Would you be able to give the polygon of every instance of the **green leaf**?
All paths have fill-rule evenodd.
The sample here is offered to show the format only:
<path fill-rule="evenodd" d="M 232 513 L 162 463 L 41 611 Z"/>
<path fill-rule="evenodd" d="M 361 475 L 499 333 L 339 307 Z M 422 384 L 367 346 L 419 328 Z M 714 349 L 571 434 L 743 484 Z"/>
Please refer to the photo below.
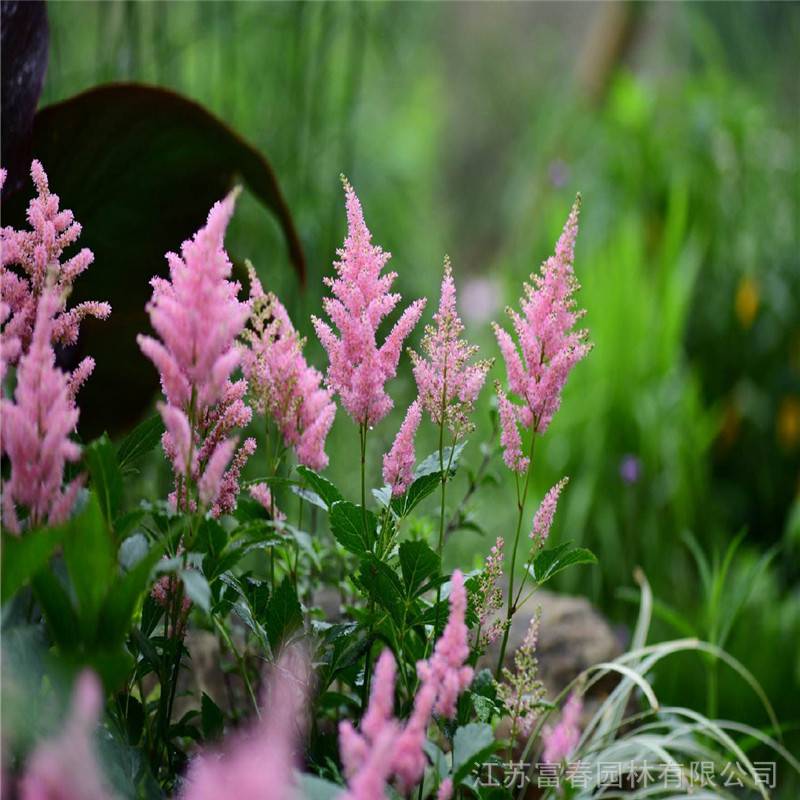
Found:
<path fill-rule="evenodd" d="M 553 548 L 544 550 L 537 554 L 529 568 L 529 574 L 538 585 L 542 585 L 560 572 L 571 566 L 579 564 L 592 564 L 597 563 L 597 559 L 591 551 L 585 548 L 577 547 L 572 547 L 571 543 L 564 543 Z"/>
<path fill-rule="evenodd" d="M 406 597 L 415 597 L 420 587 L 424 585 L 427 578 L 438 573 L 440 569 L 440 558 L 426 543 L 420 540 L 403 542 L 399 548 L 399 558 L 406 589 Z"/>
<path fill-rule="evenodd" d="M 455 786 L 460 785 L 476 765 L 482 762 L 487 756 L 491 754 L 497 745 L 491 726 L 485 723 L 471 723 L 457 729 L 453 738 L 453 781 Z"/>
<path fill-rule="evenodd" d="M 99 612 L 117 572 L 117 561 L 111 533 L 107 525 L 96 494 L 91 493 L 86 508 L 78 515 L 70 520 L 69 529 L 64 540 L 64 556 L 71 583 L 77 599 L 81 630 L 85 640 L 90 641 L 94 638 Z"/>
<path fill-rule="evenodd" d="M 301 242 L 271 165 L 260 151 L 199 104 L 172 91 L 144 85 L 115 83 L 90 89 L 74 97 L 40 109 L 34 119 L 30 150 L 45 164 L 52 188 L 60 196 L 63 207 L 72 209 L 83 230 L 79 244 L 94 251 L 95 265 L 83 274 L 70 301 L 107 300 L 115 311 L 107 321 L 85 320 L 75 356 L 83 356 L 89 346 L 97 364 L 91 380 L 81 390 L 81 430 L 86 439 L 108 430 L 114 435 L 139 421 L 157 387 L 157 372 L 136 345 L 136 333 L 151 330 L 144 307 L 152 291 L 148 283 L 154 269 L 165 272 L 164 252 L 177 250 L 182 242 L 205 223 L 209 209 L 240 180 L 278 224 L 288 247 L 289 260 L 303 281 L 305 262 Z M 22 228 L 30 189 L 26 180 L 25 190 L 3 200 L 3 224 Z M 154 202 L 154 198 L 169 198 L 169 202 Z"/>
<path fill-rule="evenodd" d="M 336 800 L 342 795 L 343 787 L 308 773 L 300 773 L 297 777 L 303 800 Z"/>
<path fill-rule="evenodd" d="M 333 502 L 330 511 L 330 524 L 332 532 L 337 541 L 348 551 L 357 555 L 364 555 L 371 550 L 377 535 L 377 520 L 374 514 L 360 506 L 345 500 Z"/>
<path fill-rule="evenodd" d="M 407 515 L 424 499 L 441 486 L 441 474 L 438 470 L 437 472 L 423 475 L 415 479 L 404 494 L 393 498 L 391 502 L 391 508 L 399 517 L 403 517 Z"/>
<path fill-rule="evenodd" d="M 401 625 L 405 609 L 404 592 L 402 583 L 394 571 L 386 564 L 373 555 L 369 554 L 362 561 L 358 575 L 359 581 L 372 599 L 389 613 L 396 624 Z"/>
<path fill-rule="evenodd" d="M 52 553 L 63 539 L 68 529 L 67 524 L 56 527 L 32 531 L 22 536 L 13 536 L 4 532 L 2 536 L 2 560 L 0 598 L 3 604 L 33 576 L 47 564 Z"/>
<path fill-rule="evenodd" d="M 80 643 L 80 635 L 78 619 L 67 592 L 56 577 L 48 569 L 44 569 L 34 576 L 32 583 L 34 592 L 46 619 L 49 629 L 54 641 L 64 653 L 69 653 L 77 649 Z"/>
<path fill-rule="evenodd" d="M 210 612 L 211 591 L 207 580 L 199 571 L 191 569 L 181 569 L 179 574 L 183 582 L 187 597 L 205 612 Z"/>
<path fill-rule="evenodd" d="M 131 472 L 134 464 L 158 445 L 165 430 L 161 414 L 155 414 L 137 425 L 121 442 L 116 453 L 120 471 L 124 473 Z"/>
<path fill-rule="evenodd" d="M 218 520 L 211 518 L 204 518 L 199 527 L 196 539 L 192 549 L 202 553 L 207 553 L 214 557 L 218 557 L 224 549 L 228 541 L 228 533 Z"/>
<path fill-rule="evenodd" d="M 123 489 L 122 477 L 114 448 L 106 433 L 89 444 L 84 450 L 84 458 L 88 466 L 93 486 L 99 500 L 103 515 L 109 528 L 113 530 L 113 523 L 119 514 L 122 501 Z"/>
<path fill-rule="evenodd" d="M 282 643 L 296 630 L 301 627 L 303 623 L 302 612 L 291 579 L 287 576 L 275 591 L 268 604 L 265 625 L 269 642 L 274 654 L 278 651 Z"/>
<path fill-rule="evenodd" d="M 204 740 L 209 741 L 219 738 L 222 734 L 224 727 L 224 717 L 223 713 L 213 700 L 203 691 L 201 702 L 201 721 Z"/>
<path fill-rule="evenodd" d="M 297 472 L 304 477 L 310 488 L 321 498 L 329 509 L 335 502 L 343 500 L 342 494 L 332 482 L 305 466 L 297 466 Z"/>
<path fill-rule="evenodd" d="M 426 457 L 415 469 L 414 477 L 419 478 L 428 475 L 441 473 L 439 451 L 437 450 Z M 445 468 L 450 461 L 450 471 L 451 475 L 456 473 L 461 455 L 467 443 L 468 442 L 464 441 L 457 444 L 455 448 L 449 447 L 444 447 L 442 462 Z M 452 451 L 452 462 L 450 459 Z"/>

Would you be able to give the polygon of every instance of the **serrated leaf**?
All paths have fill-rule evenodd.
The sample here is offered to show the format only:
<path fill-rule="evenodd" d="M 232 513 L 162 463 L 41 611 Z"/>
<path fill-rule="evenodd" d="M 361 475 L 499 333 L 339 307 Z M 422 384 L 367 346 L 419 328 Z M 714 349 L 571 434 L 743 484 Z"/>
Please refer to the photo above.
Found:
<path fill-rule="evenodd" d="M 270 645 L 273 652 L 277 652 L 284 641 L 303 624 L 302 611 L 293 585 L 288 575 L 283 580 L 272 596 L 267 607 L 265 626 Z"/>
<path fill-rule="evenodd" d="M 438 573 L 440 569 L 440 558 L 426 543 L 420 540 L 403 542 L 399 548 L 399 558 L 407 597 L 415 597 L 428 578 Z"/>
<path fill-rule="evenodd" d="M 457 729 L 453 738 L 453 782 L 456 787 L 470 774 L 471 770 L 485 758 L 490 755 L 498 744 L 494 737 L 491 726 L 485 723 L 471 723 Z"/>
<path fill-rule="evenodd" d="M 397 516 L 402 517 L 406 516 L 424 499 L 435 491 L 441 484 L 441 474 L 438 470 L 434 473 L 429 473 L 421 476 L 415 479 L 405 493 L 391 500 L 391 507 Z"/>
<path fill-rule="evenodd" d="M 573 565 L 597 563 L 597 559 L 591 551 L 585 548 L 577 547 L 572 547 L 571 543 L 564 543 L 553 548 L 544 550 L 537 554 L 529 568 L 529 573 L 535 582 L 540 586 L 562 571 Z"/>
<path fill-rule="evenodd" d="M 363 555 L 371 551 L 377 535 L 377 520 L 374 514 L 360 506 L 345 500 L 334 502 L 330 510 L 330 524 L 332 533 L 338 542 L 347 550 L 357 555 Z"/>
<path fill-rule="evenodd" d="M 297 471 L 306 481 L 312 490 L 321 498 L 329 509 L 335 502 L 343 500 L 343 496 L 339 490 L 331 481 L 305 466 L 298 466 Z"/>
<path fill-rule="evenodd" d="M 402 624 L 404 612 L 404 595 L 403 586 L 397 574 L 385 563 L 381 561 L 370 553 L 366 558 L 362 559 L 361 566 L 358 574 L 360 583 L 366 590 L 371 599 L 388 612 L 396 624 Z"/>
<path fill-rule="evenodd" d="M 109 528 L 113 528 L 113 523 L 119 514 L 122 502 L 123 488 L 122 476 L 117 460 L 116 453 L 108 435 L 105 433 L 84 448 L 84 459 L 89 469 L 93 488 L 98 498 L 103 515 Z"/>
<path fill-rule="evenodd" d="M 426 457 L 416 468 L 414 474 L 415 479 L 441 471 L 439 452 L 438 450 Z M 467 442 L 464 441 L 457 444 L 455 448 L 449 447 L 444 448 L 442 453 L 443 457 L 441 462 L 446 467 L 450 462 L 450 471 L 453 475 L 458 467 L 459 461 Z M 452 451 L 452 462 L 450 459 Z"/>
<path fill-rule="evenodd" d="M 208 741 L 217 739 L 221 736 L 224 728 L 224 716 L 222 711 L 210 697 L 203 691 L 201 702 L 201 721 L 203 736 L 204 740 Z"/>
<path fill-rule="evenodd" d="M 155 448 L 160 442 L 165 429 L 160 414 L 155 414 L 137 425 L 123 440 L 117 449 L 116 455 L 119 468 L 122 473 L 130 472 L 137 461 Z"/>

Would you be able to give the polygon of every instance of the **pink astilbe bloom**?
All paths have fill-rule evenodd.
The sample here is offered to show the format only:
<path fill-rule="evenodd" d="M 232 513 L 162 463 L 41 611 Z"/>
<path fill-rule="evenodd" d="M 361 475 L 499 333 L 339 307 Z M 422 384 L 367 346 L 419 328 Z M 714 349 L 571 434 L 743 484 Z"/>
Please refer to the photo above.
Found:
<path fill-rule="evenodd" d="M 417 671 L 422 683 L 430 683 L 437 687 L 437 698 L 434 709 L 436 713 L 449 719 L 454 718 L 457 698 L 469 685 L 473 676 L 472 668 L 464 665 L 469 656 L 468 631 L 465 620 L 467 605 L 466 590 L 462 573 L 457 570 L 452 574 L 450 598 L 450 614 L 444 630 L 434 649 L 434 653 L 428 661 L 420 661 L 417 665 Z"/>
<path fill-rule="evenodd" d="M 21 351 L 21 343 L 18 336 L 11 334 L 7 336 L 0 334 L 0 383 L 4 378 L 9 364 L 16 363 Z M 9 319 L 11 315 L 11 307 L 0 299 L 0 325 L 4 325 Z"/>
<path fill-rule="evenodd" d="M 82 482 L 82 477 L 74 479 L 67 487 L 62 489 L 65 464 L 79 460 L 81 448 L 69 438 L 78 421 L 79 411 L 70 392 L 69 376 L 55 366 L 55 355 L 51 341 L 53 316 L 59 300 L 50 289 L 40 299 L 31 347 L 19 363 L 13 403 L 10 399 L 0 399 L 0 424 L 2 452 L 7 455 L 11 466 L 10 476 L 3 486 L 3 513 L 5 525 L 15 534 L 21 531 L 15 505 L 27 506 L 29 513 L 28 523 L 31 528 L 43 523 L 57 524 L 67 520 Z"/>
<path fill-rule="evenodd" d="M 452 778 L 448 777 L 442 781 L 437 792 L 436 800 L 451 800 L 454 788 Z"/>
<path fill-rule="evenodd" d="M 508 468 L 515 472 L 524 473 L 529 467 L 530 459 L 522 454 L 522 442 L 518 426 L 519 408 L 509 400 L 500 385 L 496 382 L 496 389 L 501 429 L 501 444 L 503 448 L 503 457 Z"/>
<path fill-rule="evenodd" d="M 112 800 L 114 796 L 101 772 L 95 752 L 93 734 L 98 722 L 103 702 L 102 689 L 95 674 L 86 670 L 78 677 L 74 689 L 71 710 L 65 726 L 58 736 L 39 745 L 29 760 L 19 786 L 20 800 Z"/>
<path fill-rule="evenodd" d="M 427 325 L 421 346 L 425 357 L 410 351 L 414 375 L 422 405 L 435 425 L 446 424 L 456 439 L 473 429 L 470 416 L 492 362 L 488 360 L 469 363 L 478 350 L 478 346 L 471 346 L 460 337 L 464 329 L 456 308 L 456 290 L 449 258 L 445 258 L 439 308 L 434 317 L 434 325 Z"/>
<path fill-rule="evenodd" d="M 415 458 L 414 439 L 421 420 L 421 407 L 419 401 L 415 400 L 409 407 L 404 420 L 390 450 L 383 458 L 383 477 L 386 484 L 390 486 L 393 495 L 399 495 L 406 491 L 413 480 Z"/>
<path fill-rule="evenodd" d="M 583 705 L 581 696 L 573 692 L 564 706 L 561 719 L 555 727 L 545 726 L 543 733 L 544 750 L 542 758 L 544 763 L 557 764 L 571 756 L 580 741 L 580 721 Z"/>
<path fill-rule="evenodd" d="M 534 517 L 532 529 L 529 536 L 538 546 L 542 546 L 546 540 L 549 534 L 557 507 L 559 497 L 563 489 L 569 481 L 569 477 L 564 477 L 549 489 L 539 506 Z"/>
<path fill-rule="evenodd" d="M 509 389 L 523 401 L 517 408 L 519 421 L 535 433 L 544 433 L 560 404 L 562 390 L 573 367 L 588 354 L 591 346 L 587 343 L 588 331 L 573 328 L 586 312 L 578 310 L 574 296 L 580 287 L 573 271 L 574 247 L 578 229 L 578 215 L 580 203 L 579 197 L 572 208 L 556 247 L 555 254 L 546 260 L 538 273 L 531 276 L 532 283 L 524 286 L 525 295 L 521 300 L 521 313 L 508 309 L 519 345 L 519 349 L 507 331 L 494 324 L 495 334 L 506 365 Z"/>
<path fill-rule="evenodd" d="M 296 747 L 303 734 L 304 707 L 308 686 L 308 668 L 305 660 L 292 650 L 282 656 L 269 681 L 260 720 L 247 731 L 231 738 L 220 751 L 206 751 L 192 760 L 179 800 L 219 800 L 224 797 L 239 800 L 291 800 L 302 796 L 297 787 L 293 771 L 300 765 Z"/>
<path fill-rule="evenodd" d="M 385 390 L 386 381 L 395 376 L 403 343 L 420 318 L 425 305 L 425 299 L 417 300 L 406 308 L 382 345 L 378 347 L 376 339 L 377 330 L 382 320 L 393 311 L 401 299 L 399 294 L 389 292 L 397 273 L 380 274 L 391 255 L 371 243 L 371 234 L 365 224 L 361 204 L 349 183 L 344 179 L 348 224 L 348 233 L 343 246 L 338 252 L 340 260 L 335 263 L 337 277 L 323 279 L 334 295 L 323 300 L 324 309 L 340 335 L 335 334 L 329 324 L 316 317 L 311 317 L 317 334 L 329 357 L 327 385 L 341 397 L 344 408 L 358 425 L 374 426 L 388 414 L 394 404 Z"/>
<path fill-rule="evenodd" d="M 70 210 L 59 210 L 59 197 L 50 192 L 47 176 L 39 161 L 33 160 L 30 172 L 38 195 L 29 202 L 26 215 L 31 230 L 16 230 L 9 226 L 0 227 L 0 291 L 9 309 L 0 338 L 3 342 L 17 340 L 19 345 L 15 356 L 8 356 L 7 364 L 14 365 L 31 343 L 40 300 L 48 287 L 52 287 L 58 301 L 53 311 L 54 323 L 50 332 L 52 342 L 71 346 L 78 340 L 80 322 L 88 316 L 105 320 L 111 313 L 111 306 L 106 302 L 89 301 L 67 310 L 65 304 L 76 278 L 88 268 L 94 257 L 87 247 L 62 262 L 63 252 L 77 241 L 82 229 Z"/>
<path fill-rule="evenodd" d="M 147 309 L 152 324 L 160 339 L 139 335 L 137 340 L 142 351 L 158 368 L 167 403 L 158 405 L 166 430 L 161 443 L 176 475 L 176 488 L 171 498 L 178 508 L 189 510 L 195 508 L 195 500 L 188 495 L 189 483 L 197 484 L 199 501 L 216 516 L 233 510 L 238 489 L 238 479 L 245 462 L 255 449 L 255 441 L 248 438 L 236 453 L 234 440 L 227 437 L 234 428 L 247 426 L 253 413 L 243 399 L 247 388 L 246 381 L 231 382 L 230 376 L 239 363 L 240 352 L 235 343 L 250 314 L 250 304 L 238 301 L 239 283 L 230 281 L 232 266 L 223 245 L 224 235 L 234 209 L 236 194 L 236 190 L 211 208 L 206 225 L 181 246 L 181 255 L 167 253 L 171 279 L 152 278 L 153 294 Z"/>
<path fill-rule="evenodd" d="M 253 309 L 250 328 L 243 334 L 247 346 L 242 349 L 242 368 L 257 410 L 270 415 L 276 424 L 286 445 L 294 448 L 299 462 L 319 472 L 327 466 L 328 458 L 324 450 L 326 439 L 334 420 L 336 408 L 329 390 L 321 385 L 323 377 L 320 372 L 307 364 L 302 352 L 305 342 L 296 331 L 284 307 L 274 294 L 264 292 L 254 270 L 250 267 L 250 296 Z"/>
<path fill-rule="evenodd" d="M 249 491 L 252 498 L 256 500 L 272 517 L 275 521 L 282 521 L 286 520 L 286 516 L 275 504 L 269 487 L 267 483 L 260 483 L 250 486 Z"/>
<path fill-rule="evenodd" d="M 503 557 L 504 541 L 502 537 L 498 537 L 485 561 L 485 565 L 479 577 L 476 595 L 475 608 L 479 622 L 479 633 L 476 639 L 476 645 L 477 649 L 483 649 L 498 638 L 508 624 L 507 620 L 498 619 L 497 615 L 503 604 L 503 595 L 501 586 L 503 573 Z"/>

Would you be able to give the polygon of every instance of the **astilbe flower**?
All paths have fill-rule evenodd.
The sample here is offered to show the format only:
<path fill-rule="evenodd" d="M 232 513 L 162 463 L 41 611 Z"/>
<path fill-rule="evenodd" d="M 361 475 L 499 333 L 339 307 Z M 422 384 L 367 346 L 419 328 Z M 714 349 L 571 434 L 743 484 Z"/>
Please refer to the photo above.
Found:
<path fill-rule="evenodd" d="M 275 521 L 282 521 L 286 520 L 286 514 L 279 509 L 275 504 L 271 491 L 267 483 L 263 482 L 249 486 L 249 495 L 260 504 L 271 516 Z"/>
<path fill-rule="evenodd" d="M 580 695 L 573 692 L 565 704 L 562 713 L 561 720 L 552 728 L 546 725 L 543 731 L 543 737 L 544 747 L 542 759 L 544 763 L 557 764 L 571 756 L 580 741 L 580 720 L 583 708 L 583 703 Z"/>
<path fill-rule="evenodd" d="M 390 650 L 383 651 L 377 662 L 368 707 L 358 732 L 348 720 L 341 722 L 339 728 L 341 757 L 348 783 L 347 800 L 380 800 L 385 797 L 385 785 L 394 778 L 401 792 L 406 792 L 422 779 L 427 761 L 424 749 L 428 727 L 435 712 L 450 719 L 454 716 L 457 697 L 472 682 L 473 670 L 464 664 L 469 656 L 465 618 L 466 610 L 466 591 L 462 574 L 456 570 L 451 579 L 450 613 L 446 627 L 429 660 L 417 662 L 417 670 L 421 683 L 415 697 L 412 711 L 404 726 L 393 714 L 396 665 Z"/>
<path fill-rule="evenodd" d="M 189 482 L 197 484 L 199 500 L 216 515 L 233 510 L 238 492 L 238 477 L 245 462 L 255 448 L 255 440 L 247 439 L 239 450 L 228 436 L 234 428 L 247 426 L 253 413 L 244 400 L 247 386 L 244 381 L 231 382 L 230 376 L 239 363 L 240 353 L 236 341 L 250 313 L 250 304 L 238 301 L 239 283 L 230 281 L 232 266 L 223 245 L 224 234 L 234 209 L 236 194 L 235 190 L 211 208 L 206 225 L 182 245 L 181 254 L 167 253 L 170 272 L 170 280 L 157 277 L 152 278 L 153 296 L 147 307 L 151 322 L 160 339 L 142 335 L 136 337 L 141 350 L 158 368 L 167 403 L 158 405 L 166 428 L 162 443 L 176 476 L 176 489 L 172 499 L 178 508 L 193 509 L 195 501 L 189 495 Z"/>
<path fill-rule="evenodd" d="M 483 650 L 503 633 L 508 621 L 499 619 L 497 615 L 503 604 L 503 595 L 501 585 L 503 573 L 503 557 L 504 541 L 503 537 L 498 537 L 485 561 L 484 567 L 478 579 L 475 603 L 475 608 L 479 622 L 479 629 L 476 640 L 476 649 Z"/>
<path fill-rule="evenodd" d="M 453 779 L 448 777 L 442 781 L 437 792 L 436 800 L 450 800 L 453 794 Z"/>
<path fill-rule="evenodd" d="M 503 448 L 503 458 L 508 468 L 515 472 L 524 473 L 529 467 L 530 459 L 522 453 L 522 442 L 517 423 L 518 419 L 518 407 L 510 401 L 500 386 L 498 381 L 495 385 L 497 395 L 501 432 L 501 444 Z"/>
<path fill-rule="evenodd" d="M 434 325 L 427 325 L 421 345 L 424 357 L 410 350 L 415 379 L 421 403 L 435 425 L 446 424 L 456 440 L 474 428 L 469 418 L 492 363 L 490 359 L 469 363 L 479 349 L 460 338 L 464 328 L 457 311 L 456 300 L 456 290 L 450 260 L 446 257 L 438 311 L 434 316 Z"/>
<path fill-rule="evenodd" d="M 505 666 L 502 671 L 502 681 L 497 685 L 498 695 L 510 713 L 511 721 L 510 737 L 513 742 L 520 735 L 529 736 L 538 716 L 538 709 L 546 694 L 544 687 L 538 677 L 538 662 L 536 655 L 539 634 L 540 610 L 536 615 L 531 622 L 523 642 L 516 651 L 514 657 L 514 671 Z"/>
<path fill-rule="evenodd" d="M 395 309 L 401 298 L 399 294 L 390 292 L 397 273 L 380 274 L 391 255 L 371 243 L 371 234 L 365 224 L 361 204 L 349 183 L 343 179 L 346 197 L 348 232 L 343 248 L 337 251 L 340 258 L 335 264 L 337 277 L 323 279 L 334 295 L 323 299 L 324 309 L 340 335 L 335 334 L 329 324 L 316 317 L 311 317 L 317 334 L 328 355 L 327 385 L 340 396 L 345 409 L 358 425 L 374 426 L 388 414 L 394 404 L 385 390 L 385 383 L 395 375 L 403 343 L 420 318 L 425 305 L 425 299 L 417 300 L 405 309 L 381 346 L 376 341 L 377 330 L 382 320 Z"/>
<path fill-rule="evenodd" d="M 535 514 L 531 531 L 529 535 L 538 547 L 543 546 L 549 534 L 557 507 L 559 497 L 563 489 L 569 481 L 569 477 L 564 477 L 548 490 L 537 510 Z"/>
<path fill-rule="evenodd" d="M 273 293 L 265 293 L 252 267 L 250 269 L 251 327 L 243 334 L 246 345 L 242 351 L 242 368 L 257 410 L 270 415 L 276 424 L 286 445 L 294 448 L 299 462 L 317 471 L 324 469 L 329 461 L 324 449 L 326 439 L 334 420 L 336 409 L 330 390 L 321 385 L 323 377 L 319 371 L 308 365 L 303 355 L 305 340 L 298 335 L 283 305 Z"/>
<path fill-rule="evenodd" d="M 580 288 L 573 269 L 575 239 L 577 235 L 580 196 L 572 208 L 553 255 L 544 262 L 539 273 L 531 276 L 531 283 L 524 286 L 524 296 L 521 300 L 521 313 L 508 309 L 519 345 L 519 350 L 509 333 L 495 324 L 494 331 L 505 362 L 510 390 L 521 399 L 522 405 L 510 404 L 514 414 L 513 422 L 508 408 L 503 419 L 503 406 L 508 400 L 501 400 L 501 418 L 505 438 L 512 452 L 506 456 L 506 463 L 516 471 L 524 463 L 516 446 L 517 440 L 510 428 L 518 423 L 536 433 L 545 433 L 560 404 L 562 391 L 572 368 L 589 353 L 590 346 L 587 342 L 588 331 L 574 327 L 586 312 L 578 309 L 574 295 Z"/>
<path fill-rule="evenodd" d="M 3 485 L 3 514 L 5 524 L 12 533 L 19 533 L 21 528 L 16 509 L 17 505 L 26 506 L 29 512 L 28 524 L 31 528 L 42 523 L 57 524 L 67 520 L 82 483 L 82 477 L 76 478 L 62 489 L 65 465 L 80 458 L 80 447 L 69 438 L 78 421 L 79 413 L 70 390 L 70 377 L 56 367 L 52 343 L 53 317 L 59 302 L 53 290 L 47 290 L 40 300 L 30 348 L 19 362 L 13 402 L 5 397 L 0 402 L 0 430 L 2 434 L 2 452 L 7 455 L 11 466 L 10 475 Z"/>
<path fill-rule="evenodd" d="M 304 657 L 291 648 L 283 654 L 268 682 L 260 720 L 247 731 L 234 737 L 219 751 L 207 751 L 196 757 L 190 764 L 185 784 L 179 796 L 180 800 L 218 800 L 222 798 L 235 798 L 239 800 L 291 800 L 300 796 L 293 773 L 299 765 L 296 747 L 302 733 L 302 723 L 309 678 L 308 667 Z"/>
<path fill-rule="evenodd" d="M 89 267 L 94 257 L 90 249 L 85 248 L 62 262 L 63 252 L 77 241 L 82 231 L 71 210 L 59 210 L 59 196 L 50 192 L 47 176 L 40 162 L 34 159 L 31 166 L 31 174 L 37 194 L 29 203 L 26 215 L 31 230 L 17 230 L 9 226 L 0 227 L 0 290 L 8 311 L 3 316 L 4 327 L 0 336 L 4 364 L 14 366 L 30 345 L 41 299 L 47 288 L 52 288 L 58 301 L 53 311 L 54 321 L 50 333 L 53 344 L 72 345 L 77 341 L 81 322 L 89 316 L 104 320 L 111 314 L 111 307 L 107 302 L 87 301 L 67 310 L 66 300 L 77 277 Z M 83 364 L 83 373 L 90 372 L 94 361 Z M 1 186 L 6 177 L 3 170 Z"/>
<path fill-rule="evenodd" d="M 409 406 L 404 420 L 389 452 L 384 455 L 383 462 L 383 477 L 386 484 L 390 486 L 393 495 L 399 495 L 406 491 L 413 480 L 413 474 L 415 459 L 414 439 L 421 420 L 421 407 L 418 399 Z"/>
<path fill-rule="evenodd" d="M 40 744 L 29 759 L 19 786 L 20 800 L 113 800 L 114 796 L 101 772 L 95 752 L 93 734 L 97 725 L 103 702 L 102 689 L 95 674 L 86 670 L 78 678 L 75 685 L 70 713 L 63 730 L 54 738 Z"/>

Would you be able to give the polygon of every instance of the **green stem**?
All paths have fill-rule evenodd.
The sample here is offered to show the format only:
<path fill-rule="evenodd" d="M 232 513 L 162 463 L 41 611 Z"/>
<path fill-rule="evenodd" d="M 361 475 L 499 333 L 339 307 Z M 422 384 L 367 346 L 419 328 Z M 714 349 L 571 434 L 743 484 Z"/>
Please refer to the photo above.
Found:
<path fill-rule="evenodd" d="M 518 514 L 509 578 L 508 602 L 507 606 L 506 621 L 495 677 L 499 679 L 501 675 L 509 636 L 511 619 L 516 611 L 516 605 L 514 601 L 514 583 L 517 552 L 525 506 L 533 465 L 534 448 L 536 436 L 534 425 L 529 454 L 529 462 L 521 495 L 517 483 L 517 496 Z"/>
<path fill-rule="evenodd" d="M 216 627 L 226 646 L 235 657 L 241 675 L 256 714 L 260 719 L 260 712 L 254 691 L 249 676 L 243 656 L 239 652 L 233 643 L 228 632 L 218 619 L 214 616 L 213 620 Z"/>

